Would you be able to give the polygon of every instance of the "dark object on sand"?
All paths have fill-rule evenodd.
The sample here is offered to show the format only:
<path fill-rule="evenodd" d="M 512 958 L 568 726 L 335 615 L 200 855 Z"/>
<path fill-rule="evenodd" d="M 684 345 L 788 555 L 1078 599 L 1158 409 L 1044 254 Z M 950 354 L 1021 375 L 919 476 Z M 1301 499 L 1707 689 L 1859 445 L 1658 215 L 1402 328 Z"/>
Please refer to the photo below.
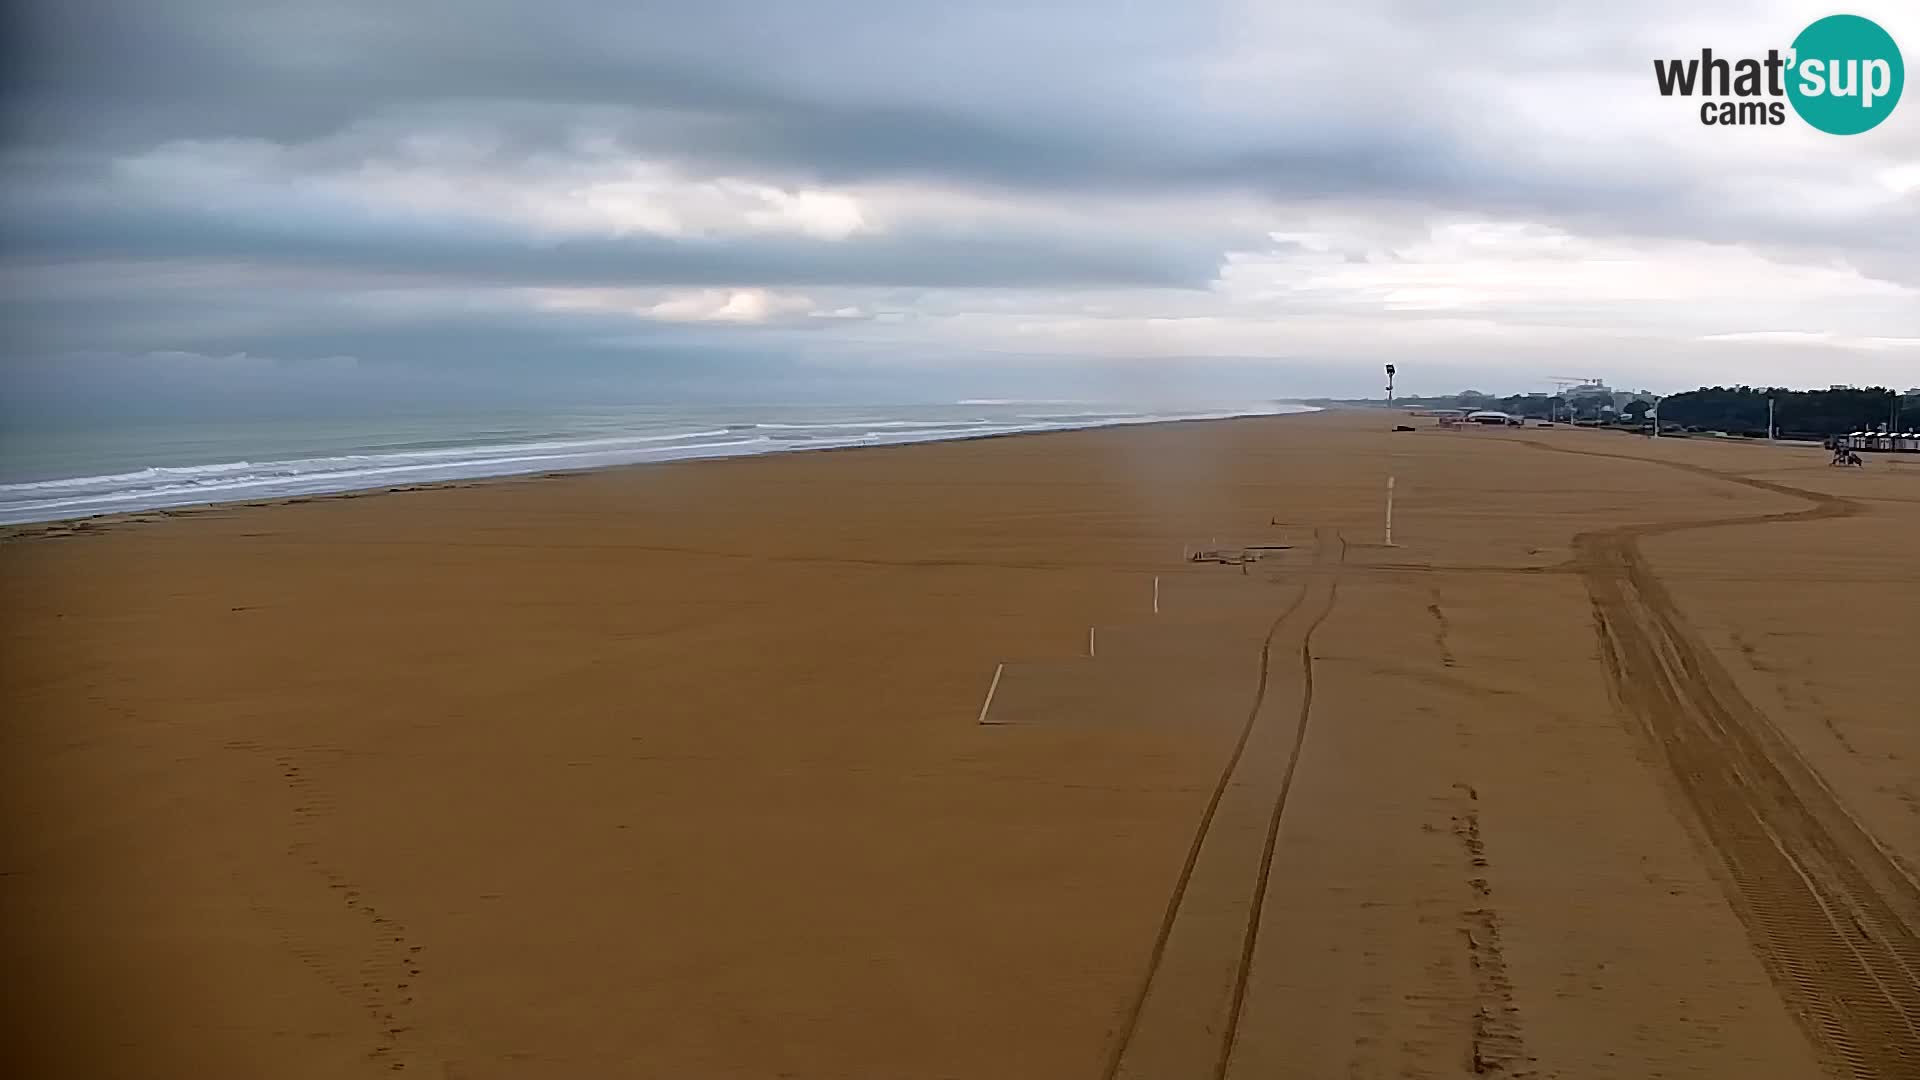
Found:
<path fill-rule="evenodd" d="M 1397 432 L 1403 432 L 1416 431 L 1415 427 L 1407 425 L 1396 425 L 1394 429 Z"/>
<path fill-rule="evenodd" d="M 1864 463 L 1857 453 L 1842 447 L 1835 447 L 1829 466 L 1850 467 L 1861 467 Z"/>

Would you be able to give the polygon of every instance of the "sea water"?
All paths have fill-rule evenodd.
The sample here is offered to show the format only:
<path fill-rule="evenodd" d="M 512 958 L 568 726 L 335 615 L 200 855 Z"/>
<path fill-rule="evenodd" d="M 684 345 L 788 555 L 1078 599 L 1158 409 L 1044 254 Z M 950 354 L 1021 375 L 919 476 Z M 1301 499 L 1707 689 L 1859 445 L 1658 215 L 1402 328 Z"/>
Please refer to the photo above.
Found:
<path fill-rule="evenodd" d="M 46 521 L 150 509 L 382 488 L 437 481 L 841 447 L 885 445 L 1130 424 L 1309 411 L 1305 406 L 1271 402 L 1162 406 L 1101 402 L 976 399 L 940 404 L 877 406 L 787 405 L 637 406 L 404 417 L 12 429 L 0 436 L 0 524 Z"/>

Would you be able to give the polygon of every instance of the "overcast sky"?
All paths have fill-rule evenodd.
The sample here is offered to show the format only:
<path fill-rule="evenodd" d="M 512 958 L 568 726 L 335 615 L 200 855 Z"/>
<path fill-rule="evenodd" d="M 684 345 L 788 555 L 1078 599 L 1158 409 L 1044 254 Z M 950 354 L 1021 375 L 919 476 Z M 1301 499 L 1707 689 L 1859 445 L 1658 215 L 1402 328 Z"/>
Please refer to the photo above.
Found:
<path fill-rule="evenodd" d="M 1830 137 L 1805 126 L 1704 128 L 1695 101 L 1658 97 L 1651 59 L 1784 49 L 1825 3 L 1349 0 L 1336 4 L 849 0 L 539 0 L 28 0 L 11 8 L 0 182 L 6 369 L 16 402 L 47 394 L 82 401 L 160 394 L 562 399 L 596 395 L 921 396 L 1213 384 L 1280 395 L 1376 392 L 1380 362 L 1399 363 L 1407 390 L 1545 389 L 1563 373 L 1670 391 L 1704 382 L 1920 384 L 1920 99 L 1867 135 Z M 1861 1 L 1847 9 L 1876 19 L 1920 59 L 1920 4 Z"/>

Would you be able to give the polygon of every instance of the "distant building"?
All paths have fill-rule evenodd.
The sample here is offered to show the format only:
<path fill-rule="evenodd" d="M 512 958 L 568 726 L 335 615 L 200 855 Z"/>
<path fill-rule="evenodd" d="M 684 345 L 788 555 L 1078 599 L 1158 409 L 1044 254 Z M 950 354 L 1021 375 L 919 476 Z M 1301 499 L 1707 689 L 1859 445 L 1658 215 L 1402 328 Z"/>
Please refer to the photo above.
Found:
<path fill-rule="evenodd" d="M 1566 402 L 1571 415 L 1589 414 L 1596 415 L 1609 411 L 1617 414 L 1633 401 L 1653 401 L 1657 398 L 1651 391 L 1642 389 L 1636 391 L 1616 390 L 1599 378 L 1568 386 L 1557 395 Z M 1547 397 L 1547 394 L 1530 394 L 1529 397 Z"/>
<path fill-rule="evenodd" d="M 1523 418 L 1500 411 L 1492 410 L 1478 410 L 1467 414 L 1465 418 L 1467 422 L 1489 426 L 1522 426 L 1524 422 Z"/>
<path fill-rule="evenodd" d="M 1908 453 L 1920 453 L 1920 432 L 1882 432 L 1860 431 L 1834 439 L 1834 445 L 1856 451 Z"/>
<path fill-rule="evenodd" d="M 1570 387 L 1563 395 L 1567 400 L 1587 409 L 1610 410 L 1617 413 L 1624 410 L 1631 402 L 1641 400 L 1652 402 L 1656 396 L 1649 390 L 1626 391 L 1613 389 L 1601 380 Z"/>

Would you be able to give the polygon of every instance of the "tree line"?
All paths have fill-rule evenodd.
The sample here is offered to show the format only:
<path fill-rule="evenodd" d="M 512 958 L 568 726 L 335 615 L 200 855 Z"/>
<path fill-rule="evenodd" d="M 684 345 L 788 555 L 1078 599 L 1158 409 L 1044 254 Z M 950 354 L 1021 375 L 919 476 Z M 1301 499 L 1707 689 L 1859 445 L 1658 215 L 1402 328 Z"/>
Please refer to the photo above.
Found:
<path fill-rule="evenodd" d="M 1691 429 L 1722 431 L 1732 434 L 1764 436 L 1767 430 L 1769 398 L 1774 402 L 1774 426 L 1781 436 L 1825 436 L 1873 429 L 1896 422 L 1901 430 L 1920 428 L 1920 395 L 1900 395 L 1885 387 L 1849 388 L 1803 391 L 1742 386 L 1722 387 L 1715 386 L 1671 395 L 1659 401 L 1658 413 L 1662 424 L 1678 424 Z"/>
<path fill-rule="evenodd" d="M 1657 413 L 1663 427 L 1766 437 L 1769 399 L 1774 401 L 1776 431 L 1783 437 L 1816 438 L 1865 430 L 1876 431 L 1890 424 L 1903 431 L 1920 429 L 1920 393 L 1900 393 L 1885 387 L 1849 388 L 1799 391 L 1782 388 L 1714 385 L 1671 395 L 1660 400 Z M 1616 413 L 1608 396 L 1494 395 L 1471 390 L 1449 395 L 1399 397 L 1395 404 L 1407 408 L 1462 409 L 1493 409 L 1532 419 L 1557 419 L 1639 426 L 1651 422 L 1652 405 L 1645 401 L 1630 401 Z M 1309 404 L 1384 404 L 1381 399 L 1360 400 L 1316 399 Z"/>

